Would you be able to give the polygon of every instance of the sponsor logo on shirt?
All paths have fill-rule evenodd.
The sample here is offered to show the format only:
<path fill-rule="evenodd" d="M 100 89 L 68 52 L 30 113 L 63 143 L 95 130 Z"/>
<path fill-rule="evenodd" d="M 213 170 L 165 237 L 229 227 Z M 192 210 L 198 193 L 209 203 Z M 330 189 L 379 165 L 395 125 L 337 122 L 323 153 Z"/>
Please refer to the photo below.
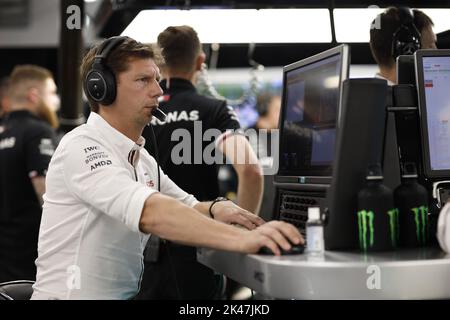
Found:
<path fill-rule="evenodd" d="M 102 159 L 106 159 L 110 157 L 106 154 L 106 153 L 102 151 L 103 152 L 97 152 L 93 154 L 87 155 L 85 161 L 86 165 L 87 164 L 90 162 Z"/>
<path fill-rule="evenodd" d="M 99 150 L 100 149 L 99 146 L 93 146 L 85 148 L 84 147 L 84 152 L 87 153 L 88 153 Z"/>
<path fill-rule="evenodd" d="M 227 107 L 228 111 L 228 115 L 229 114 L 231 119 L 236 121 L 239 122 L 238 116 L 237 116 L 236 112 L 235 112 L 233 107 L 228 105 Z"/>
<path fill-rule="evenodd" d="M 149 187 L 153 187 L 155 186 L 154 181 L 150 179 L 148 180 L 147 180 L 149 177 L 149 175 L 146 171 L 144 174 L 146 181 L 146 185 Z"/>
<path fill-rule="evenodd" d="M 162 122 L 158 120 L 154 117 L 152 118 L 151 123 L 152 125 L 159 124 L 159 125 L 166 124 L 173 122 L 188 121 L 195 121 L 199 120 L 199 111 L 197 110 L 193 110 L 188 113 L 187 111 L 183 111 L 179 112 L 179 111 L 168 112 L 167 115 L 165 122 Z"/>
<path fill-rule="evenodd" d="M 54 149 L 53 143 L 51 139 L 46 138 L 42 138 L 40 143 L 39 148 L 41 154 L 44 155 L 52 156 L 55 150 Z"/>
<path fill-rule="evenodd" d="M 0 140 L 0 150 L 5 149 L 13 148 L 15 146 L 16 138 L 14 137 L 9 137 L 11 138 L 7 138 Z"/>
<path fill-rule="evenodd" d="M 96 162 L 90 166 L 91 170 L 92 171 L 98 168 L 103 166 L 112 164 L 113 163 L 109 160 L 109 155 L 103 151 L 101 151 L 101 147 L 99 146 L 91 146 L 83 149 L 86 155 L 85 160 L 84 160 L 86 165 L 92 162 Z"/>
<path fill-rule="evenodd" d="M 96 162 L 96 163 L 91 165 L 91 171 L 95 170 L 96 169 L 101 167 L 106 166 L 112 165 L 112 161 L 110 160 L 105 160 L 107 161 L 102 161 Z"/>

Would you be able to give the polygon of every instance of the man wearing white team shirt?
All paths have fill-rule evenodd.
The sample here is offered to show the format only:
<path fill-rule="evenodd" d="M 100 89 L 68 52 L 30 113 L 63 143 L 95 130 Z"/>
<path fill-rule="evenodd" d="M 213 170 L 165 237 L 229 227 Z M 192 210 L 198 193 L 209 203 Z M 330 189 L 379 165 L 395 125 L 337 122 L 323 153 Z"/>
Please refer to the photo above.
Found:
<path fill-rule="evenodd" d="M 151 119 L 162 91 L 158 84 L 159 71 L 154 61 L 154 54 L 151 48 L 126 37 L 111 49 L 104 62 L 114 75 L 117 83 L 117 94 L 111 105 L 106 106 L 89 99 L 93 111 L 86 124 L 75 129 L 63 138 L 51 161 L 47 177 L 47 187 L 38 243 L 37 278 L 32 299 L 132 299 L 138 292 L 142 272 L 143 250 L 150 233 L 166 239 L 194 246 L 202 246 L 246 253 L 255 253 L 263 246 L 269 247 L 276 254 L 280 254 L 280 247 L 288 251 L 290 243 L 304 242 L 297 229 L 291 225 L 277 221 L 266 223 L 256 216 L 228 201 L 214 202 L 200 202 L 179 188 L 162 172 L 160 192 L 157 191 L 157 163 L 143 148 L 145 141 L 141 136 L 142 130 Z M 96 55 L 104 49 L 101 45 L 90 50 L 83 60 L 82 69 L 83 80 L 91 69 Z M 246 228 L 238 228 L 228 224 L 238 224 Z"/>

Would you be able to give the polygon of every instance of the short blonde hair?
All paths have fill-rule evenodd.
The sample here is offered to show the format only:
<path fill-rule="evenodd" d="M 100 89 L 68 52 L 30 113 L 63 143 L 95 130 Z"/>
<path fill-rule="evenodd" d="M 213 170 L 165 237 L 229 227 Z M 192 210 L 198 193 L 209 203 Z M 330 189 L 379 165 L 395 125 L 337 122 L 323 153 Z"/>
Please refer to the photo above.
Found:
<path fill-rule="evenodd" d="M 53 75 L 48 69 L 35 65 L 17 65 L 13 70 L 11 74 L 9 79 L 8 90 L 8 96 L 13 100 L 21 100 L 25 98 L 27 92 L 30 88 L 43 86 L 47 79 L 53 79 Z"/>

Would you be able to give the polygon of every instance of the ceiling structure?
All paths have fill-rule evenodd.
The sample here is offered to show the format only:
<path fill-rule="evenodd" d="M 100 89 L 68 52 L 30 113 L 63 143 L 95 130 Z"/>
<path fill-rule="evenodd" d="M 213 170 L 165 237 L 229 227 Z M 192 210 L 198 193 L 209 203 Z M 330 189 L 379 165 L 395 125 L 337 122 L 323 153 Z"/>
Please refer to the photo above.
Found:
<path fill-rule="evenodd" d="M 140 0 L 103 0 L 94 19 L 98 36 L 105 37 L 121 34 L 125 29 L 142 10 L 181 9 L 265 9 L 296 8 L 315 9 L 319 8 L 331 10 L 342 8 L 366 8 L 370 6 L 378 6 L 382 8 L 393 5 L 398 6 L 405 5 L 407 1 L 376 1 L 354 0 L 280 0 L 274 1 L 264 0 L 260 1 L 198 0 L 154 0 L 150 1 Z M 266 66 L 275 66 L 286 65 L 337 45 L 333 14 L 330 14 L 331 42 L 321 43 L 256 43 L 252 59 Z M 243 67 L 248 66 L 248 44 L 238 44 L 228 43 L 221 44 L 217 59 L 217 67 L 221 68 L 234 67 Z M 352 64 L 373 64 L 374 62 L 371 56 L 368 43 L 351 43 Z M 450 1 L 431 0 L 425 1 L 408 1 L 407 5 L 411 7 L 428 8 L 450 8 Z M 442 48 L 450 48 L 450 36 L 448 31 L 438 34 L 438 46 Z M 211 45 L 203 45 L 207 55 L 211 50 Z"/>

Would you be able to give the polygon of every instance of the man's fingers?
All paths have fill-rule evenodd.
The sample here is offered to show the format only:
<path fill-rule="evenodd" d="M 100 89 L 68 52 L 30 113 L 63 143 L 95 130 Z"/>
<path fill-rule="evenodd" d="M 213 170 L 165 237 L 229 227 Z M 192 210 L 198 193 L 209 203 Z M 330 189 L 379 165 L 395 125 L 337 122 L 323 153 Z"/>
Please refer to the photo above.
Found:
<path fill-rule="evenodd" d="M 272 240 L 282 248 L 285 250 L 289 250 L 291 248 L 291 244 L 289 242 L 277 228 L 273 227 L 269 227 L 265 228 L 261 228 L 261 233 Z"/>
<path fill-rule="evenodd" d="M 304 240 L 302 236 L 296 227 L 291 224 L 285 222 L 279 221 L 272 221 L 264 225 L 268 228 L 273 228 L 283 235 L 283 237 L 287 238 L 292 244 L 304 244 Z"/>
<path fill-rule="evenodd" d="M 257 226 L 259 226 L 265 223 L 266 223 L 263 219 L 256 215 L 252 213 L 247 211 L 243 211 L 242 214 L 246 216 L 251 222 Z"/>
<path fill-rule="evenodd" d="M 232 223 L 236 223 L 247 228 L 247 229 L 252 230 L 256 228 L 257 226 L 249 219 L 245 216 L 240 214 L 236 214 L 232 222 Z"/>
<path fill-rule="evenodd" d="M 262 246 L 268 247 L 274 254 L 278 256 L 281 255 L 281 251 L 280 251 L 279 247 L 276 242 L 275 242 L 269 237 L 265 237 L 264 245 Z"/>
<path fill-rule="evenodd" d="M 287 238 L 288 238 L 291 243 L 296 244 L 304 244 L 304 240 L 302 236 L 296 227 L 291 224 L 284 222 L 280 221 L 280 223 L 278 226 L 278 230 Z"/>

